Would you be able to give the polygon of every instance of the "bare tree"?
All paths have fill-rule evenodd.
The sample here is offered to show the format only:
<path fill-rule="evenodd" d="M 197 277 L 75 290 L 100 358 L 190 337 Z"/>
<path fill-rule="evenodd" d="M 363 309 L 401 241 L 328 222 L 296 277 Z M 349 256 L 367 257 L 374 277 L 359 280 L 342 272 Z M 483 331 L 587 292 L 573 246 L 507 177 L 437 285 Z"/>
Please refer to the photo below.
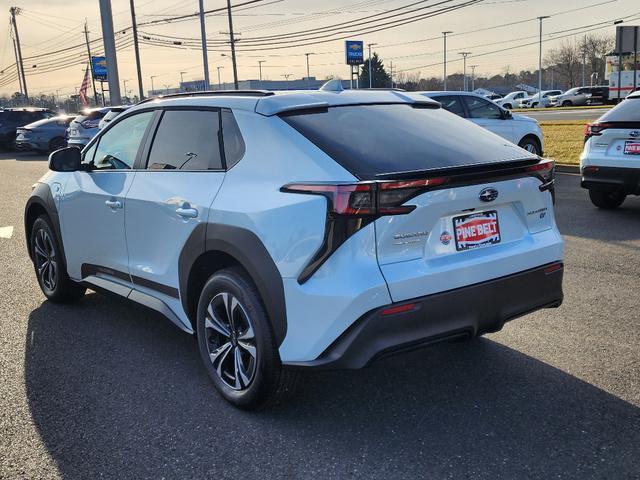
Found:
<path fill-rule="evenodd" d="M 593 34 L 587 34 L 580 41 L 580 50 L 586 54 L 586 74 L 588 79 L 592 73 L 596 72 L 601 82 L 604 78 L 606 65 L 605 57 L 615 48 L 615 38 L 610 36 L 601 36 Z"/>
<path fill-rule="evenodd" d="M 574 40 L 567 40 L 562 42 L 558 48 L 550 50 L 546 55 L 545 64 L 549 66 L 553 66 L 555 71 L 559 74 L 561 81 L 569 88 L 579 85 L 580 81 L 582 60 L 582 52 L 578 43 Z"/>

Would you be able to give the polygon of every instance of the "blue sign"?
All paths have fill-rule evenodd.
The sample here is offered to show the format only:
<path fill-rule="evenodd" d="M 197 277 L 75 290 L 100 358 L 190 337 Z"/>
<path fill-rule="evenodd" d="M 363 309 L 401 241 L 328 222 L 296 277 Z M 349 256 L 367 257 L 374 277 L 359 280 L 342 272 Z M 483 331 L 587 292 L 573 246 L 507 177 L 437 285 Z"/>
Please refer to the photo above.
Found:
<path fill-rule="evenodd" d="M 364 63 L 364 46 L 363 41 L 354 41 L 348 40 L 345 42 L 346 56 L 346 63 L 349 65 L 359 65 Z"/>
<path fill-rule="evenodd" d="M 107 64 L 105 56 L 91 56 L 91 62 L 93 78 L 100 81 L 106 81 L 108 76 L 107 69 Z"/>

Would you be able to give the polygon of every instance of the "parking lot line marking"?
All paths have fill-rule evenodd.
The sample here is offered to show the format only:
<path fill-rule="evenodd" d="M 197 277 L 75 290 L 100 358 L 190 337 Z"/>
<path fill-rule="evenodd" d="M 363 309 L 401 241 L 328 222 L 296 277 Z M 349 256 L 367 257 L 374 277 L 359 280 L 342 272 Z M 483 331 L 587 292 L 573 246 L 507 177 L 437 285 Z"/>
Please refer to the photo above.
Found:
<path fill-rule="evenodd" d="M 12 237 L 14 228 L 13 226 L 8 226 L 4 227 L 0 227 L 0 238 L 7 238 L 7 239 Z"/>

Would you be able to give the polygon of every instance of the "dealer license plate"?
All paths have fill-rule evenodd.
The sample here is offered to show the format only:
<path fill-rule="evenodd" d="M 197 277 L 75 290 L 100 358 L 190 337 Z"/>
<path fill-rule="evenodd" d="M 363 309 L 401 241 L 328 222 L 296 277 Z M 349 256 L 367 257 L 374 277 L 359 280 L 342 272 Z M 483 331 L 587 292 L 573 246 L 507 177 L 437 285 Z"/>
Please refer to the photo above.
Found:
<path fill-rule="evenodd" d="M 455 236 L 456 247 L 457 251 L 462 251 L 480 247 L 482 246 L 500 243 L 501 239 L 497 211 L 485 211 L 462 216 L 454 217 L 453 221 Z"/>
<path fill-rule="evenodd" d="M 626 141 L 625 143 L 624 150 L 624 154 L 631 155 L 640 155 L 640 141 Z"/>

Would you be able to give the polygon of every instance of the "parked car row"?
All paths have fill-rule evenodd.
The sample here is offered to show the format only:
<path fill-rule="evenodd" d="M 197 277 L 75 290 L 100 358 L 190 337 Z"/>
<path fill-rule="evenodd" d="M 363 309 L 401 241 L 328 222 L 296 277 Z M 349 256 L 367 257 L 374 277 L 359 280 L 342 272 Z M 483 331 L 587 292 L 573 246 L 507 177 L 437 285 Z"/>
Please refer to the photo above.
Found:
<path fill-rule="evenodd" d="M 15 149 L 21 151 L 33 151 L 43 153 L 50 152 L 66 146 L 74 146 L 82 148 L 94 137 L 96 133 L 110 121 L 129 107 L 124 105 L 114 107 L 104 107 L 85 110 L 80 115 L 58 115 L 51 110 L 40 108 L 9 108 L 0 110 L 0 147 L 6 149 Z"/>
<path fill-rule="evenodd" d="M 514 91 L 501 98 L 494 100 L 496 104 L 506 109 L 529 108 L 568 107 L 576 106 L 597 105 L 607 103 L 609 96 L 609 86 L 590 86 L 588 87 L 576 87 L 564 92 L 561 90 L 545 90 L 540 93 L 530 95 L 525 91 Z"/>

